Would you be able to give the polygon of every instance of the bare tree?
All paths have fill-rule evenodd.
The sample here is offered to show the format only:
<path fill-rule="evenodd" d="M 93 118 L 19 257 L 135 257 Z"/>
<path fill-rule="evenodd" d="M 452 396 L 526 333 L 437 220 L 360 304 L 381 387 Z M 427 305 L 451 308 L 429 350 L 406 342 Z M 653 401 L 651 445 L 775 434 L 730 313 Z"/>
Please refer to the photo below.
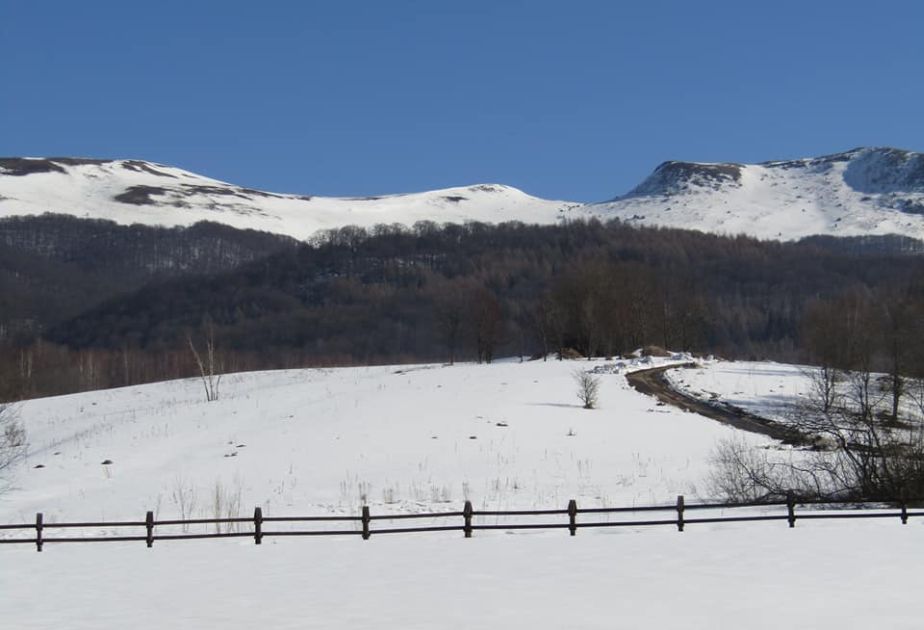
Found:
<path fill-rule="evenodd" d="M 886 410 L 890 405 L 890 392 L 878 388 L 874 374 L 867 368 L 846 371 L 830 397 L 820 388 L 812 388 L 788 421 L 800 433 L 814 438 L 814 450 L 792 452 L 787 460 L 763 451 L 757 451 L 740 442 L 721 443 L 713 457 L 712 487 L 727 499 L 748 501 L 782 499 L 789 490 L 804 498 L 882 500 L 921 496 L 924 490 L 924 425 L 919 417 L 899 425 L 892 423 Z"/>
<path fill-rule="evenodd" d="M 207 401 L 214 401 L 219 399 L 219 389 L 222 376 L 220 361 L 216 354 L 216 347 L 214 337 L 214 326 L 209 320 L 206 324 L 205 341 L 205 357 L 201 355 L 197 349 L 191 334 L 187 333 L 187 342 L 196 363 L 206 394 Z"/>
<path fill-rule="evenodd" d="M 543 361 L 547 360 L 548 355 L 554 347 L 558 360 L 563 360 L 562 354 L 564 344 L 563 315 L 557 303 L 547 292 L 539 298 L 528 311 L 529 321 L 534 334 L 542 349 Z"/>
<path fill-rule="evenodd" d="M 834 404 L 838 385 L 843 376 L 843 369 L 847 364 L 845 336 L 847 332 L 841 304 L 830 302 L 816 301 L 808 305 L 802 324 L 802 335 L 810 357 L 819 368 L 806 371 L 811 383 L 812 391 L 811 400 L 820 404 L 820 413 L 827 413 Z"/>
<path fill-rule="evenodd" d="M 503 316 L 500 303 L 495 293 L 486 287 L 481 286 L 475 288 L 468 293 L 469 303 L 471 332 L 475 347 L 478 363 L 489 363 L 493 361 L 495 351 L 501 340 L 503 321 Z"/>
<path fill-rule="evenodd" d="M 739 444 L 721 444 L 714 458 L 714 488 L 731 499 L 781 498 L 788 490 L 812 498 L 892 500 L 924 493 L 924 390 L 913 387 L 909 397 L 919 404 L 919 413 L 900 422 L 900 400 L 906 392 L 905 370 L 911 368 L 913 377 L 923 373 L 915 364 L 914 335 L 909 334 L 916 322 L 909 307 L 898 297 L 879 304 L 867 293 L 853 290 L 831 301 L 813 303 L 808 307 L 802 327 L 806 345 L 818 367 L 807 371 L 811 387 L 788 421 L 800 434 L 814 437 L 816 450 L 799 454 L 788 461 L 771 460 L 767 453 L 755 454 Z M 884 349 L 889 372 L 886 378 L 879 378 L 874 370 Z"/>
<path fill-rule="evenodd" d="M 450 365 L 454 365 L 463 336 L 466 310 L 465 289 L 461 283 L 448 283 L 439 289 L 435 302 L 436 323 L 444 343 Z"/>
<path fill-rule="evenodd" d="M 0 473 L 11 466 L 25 455 L 26 437 L 25 429 L 11 405 L 5 404 L 0 404 Z"/>
<path fill-rule="evenodd" d="M 594 409 L 598 403 L 599 388 L 600 384 L 599 378 L 589 372 L 582 370 L 576 370 L 573 375 L 577 388 L 576 393 L 579 399 L 583 404 L 583 409 Z"/>
<path fill-rule="evenodd" d="M 924 419 L 924 374 L 916 370 L 909 378 L 907 387 L 908 395 L 919 418 Z"/>
<path fill-rule="evenodd" d="M 779 500 L 791 492 L 799 496 L 815 496 L 823 493 L 808 489 L 812 486 L 797 473 L 793 458 L 772 459 L 771 454 L 764 450 L 755 448 L 742 439 L 731 438 L 720 441 L 714 448 L 710 458 L 711 468 L 707 481 L 710 494 L 730 502 L 755 502 Z"/>
<path fill-rule="evenodd" d="M 922 314 L 921 304 L 914 301 L 909 293 L 901 291 L 886 292 L 881 304 L 879 326 L 882 331 L 882 350 L 886 359 L 885 363 L 888 376 L 891 398 L 890 416 L 893 422 L 898 422 L 901 398 L 907 393 L 907 374 L 915 371 L 915 363 L 920 361 L 922 325 Z"/>

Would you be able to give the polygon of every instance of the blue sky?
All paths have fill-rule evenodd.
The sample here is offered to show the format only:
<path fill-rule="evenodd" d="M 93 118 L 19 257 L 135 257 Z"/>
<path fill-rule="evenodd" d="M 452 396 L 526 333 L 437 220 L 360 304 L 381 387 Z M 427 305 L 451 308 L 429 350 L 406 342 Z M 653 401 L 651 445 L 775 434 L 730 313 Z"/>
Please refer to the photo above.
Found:
<path fill-rule="evenodd" d="M 921 104 L 924 100 L 924 2 L 665 2 L 420 0 L 299 2 L 107 1 L 1 0 L 0 15 L 0 154 L 135 157 L 176 165 L 234 183 L 277 191 L 327 195 L 357 195 L 421 190 L 480 182 L 503 182 L 543 197 L 583 201 L 602 200 L 627 191 L 663 160 L 758 161 L 830 153 L 862 145 L 887 145 L 924 150 Z"/>

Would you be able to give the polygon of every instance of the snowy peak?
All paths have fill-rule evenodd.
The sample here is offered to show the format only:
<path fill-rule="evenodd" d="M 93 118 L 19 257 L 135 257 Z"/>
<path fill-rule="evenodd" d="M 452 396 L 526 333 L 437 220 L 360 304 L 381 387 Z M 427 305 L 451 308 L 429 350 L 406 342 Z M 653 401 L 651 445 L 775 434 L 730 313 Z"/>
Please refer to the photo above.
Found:
<path fill-rule="evenodd" d="M 825 156 L 795 160 L 765 162 L 757 164 L 665 162 L 637 187 L 624 196 L 593 206 L 598 216 L 644 225 L 659 225 L 728 234 L 746 234 L 760 238 L 790 240 L 813 235 L 855 236 L 898 234 L 924 240 L 924 154 L 886 147 L 855 149 Z"/>
<path fill-rule="evenodd" d="M 118 177 L 121 170 L 136 174 L 140 173 L 163 178 L 176 179 L 186 178 L 191 179 L 206 179 L 200 176 L 172 167 L 140 160 L 123 160 L 65 157 L 38 158 L 34 157 L 12 157 L 8 158 L 0 158 L 0 176 L 25 177 L 36 174 L 87 175 L 94 177 L 105 175 Z"/>
<path fill-rule="evenodd" d="M 67 173 L 67 165 L 86 164 L 104 164 L 110 160 L 102 160 L 78 158 L 59 158 L 0 158 L 0 174 L 19 177 L 40 173 Z"/>
<path fill-rule="evenodd" d="M 626 196 L 663 195 L 677 194 L 697 189 L 719 190 L 724 186 L 740 186 L 741 174 L 741 166 L 736 164 L 712 164 L 671 161 L 667 161 L 658 166 L 653 173 Z"/>
<path fill-rule="evenodd" d="M 334 198 L 272 193 L 234 185 L 170 166 L 139 160 L 110 160 L 75 158 L 15 158 L 0 158 L 0 216 L 33 215 L 53 212 L 89 218 L 108 219 L 120 224 L 140 223 L 145 225 L 186 226 L 201 221 L 224 223 L 233 227 L 260 230 L 305 239 L 320 230 L 340 227 L 350 224 L 366 227 L 384 223 L 411 225 L 418 221 L 453 222 L 478 221 L 493 223 L 512 220 L 545 224 L 580 215 L 580 205 L 539 199 L 512 187 L 499 184 L 483 184 L 419 193 L 347 198 Z"/>
<path fill-rule="evenodd" d="M 818 157 L 797 160 L 764 162 L 750 167 L 761 167 L 770 171 L 788 171 L 792 174 L 800 172 L 806 176 L 841 175 L 845 185 L 858 192 L 880 194 L 887 193 L 924 192 L 924 154 L 899 149 L 885 148 L 858 148 L 850 151 Z M 704 163 L 673 161 L 666 161 L 657 167 L 653 173 L 624 197 L 673 194 L 695 191 L 699 189 L 718 191 L 741 186 L 742 170 L 749 166 L 733 163 Z"/>
<path fill-rule="evenodd" d="M 885 193 L 924 192 L 924 154 L 894 149 L 871 149 L 862 151 L 853 159 L 849 161 L 848 166 L 844 173 L 844 180 L 850 187 L 860 192 L 881 194 Z"/>
<path fill-rule="evenodd" d="M 109 160 L 61 157 L 43 158 L 0 158 L 0 217 L 52 212 L 131 224 L 187 226 L 203 220 L 221 223 L 237 228 L 253 229 L 305 239 L 321 230 L 351 225 L 368 226 L 397 223 L 410 226 L 419 221 L 497 223 L 509 220 L 540 225 L 593 216 L 641 225 L 666 226 L 725 234 L 745 234 L 766 239 L 792 240 L 814 235 L 853 236 L 896 234 L 924 240 L 924 154 L 886 147 L 864 148 L 818 157 L 753 164 L 668 161 L 658 166 L 652 174 L 627 194 L 603 203 L 585 204 L 539 199 L 507 185 L 481 184 L 419 193 L 340 198 L 274 193 L 230 184 L 167 165 L 140 160 Z"/>
<path fill-rule="evenodd" d="M 761 165 L 770 168 L 800 169 L 816 173 L 839 172 L 847 186 L 858 192 L 875 194 L 913 192 L 924 192 L 924 154 L 887 147 L 859 148 L 846 152 L 810 159 L 781 162 L 767 162 Z"/>

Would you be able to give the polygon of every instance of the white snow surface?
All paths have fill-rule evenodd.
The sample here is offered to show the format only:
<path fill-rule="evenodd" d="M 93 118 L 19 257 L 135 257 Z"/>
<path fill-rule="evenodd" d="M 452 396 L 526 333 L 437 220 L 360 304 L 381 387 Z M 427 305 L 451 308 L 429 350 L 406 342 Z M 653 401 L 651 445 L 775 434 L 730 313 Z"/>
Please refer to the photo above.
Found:
<path fill-rule="evenodd" d="M 420 193 L 344 198 L 271 193 L 245 188 L 170 166 L 138 160 L 96 160 L 65 158 L 0 159 L 0 217 L 59 213 L 82 217 L 158 226 L 186 226 L 206 220 L 306 239 L 320 230 L 353 225 L 400 224 L 409 226 L 420 220 L 442 223 L 522 221 L 531 224 L 552 224 L 569 219 L 595 217 L 605 220 L 616 218 L 629 224 L 683 228 L 729 235 L 744 234 L 763 239 L 792 240 L 812 235 L 858 236 L 895 234 L 924 240 L 924 154 L 888 148 L 863 148 L 823 157 L 756 164 L 717 164 L 666 162 L 630 193 L 604 203 L 589 204 L 541 199 L 504 184 L 481 184 Z"/>
<path fill-rule="evenodd" d="M 39 215 L 45 213 L 67 214 L 83 218 L 104 219 L 125 225 L 188 226 L 201 221 L 219 222 L 240 229 L 251 229 L 286 235 L 303 240 L 321 230 L 353 225 L 364 227 L 396 223 L 410 226 L 419 220 L 444 223 L 521 221 L 525 223 L 548 224 L 583 215 L 578 204 L 535 198 L 513 187 L 496 184 L 482 184 L 421 193 L 352 198 L 315 197 L 264 192 L 233 185 L 169 166 L 136 160 L 88 161 L 81 163 L 53 158 L 27 158 L 35 164 L 51 162 L 50 171 L 18 175 L 0 167 L 0 217 Z"/>
<path fill-rule="evenodd" d="M 695 501 L 715 441 L 737 435 L 759 448 L 775 444 L 702 417 L 663 406 L 629 388 L 622 373 L 609 373 L 600 361 L 504 362 L 489 365 L 432 365 L 279 371 L 225 376 L 219 401 L 205 403 L 201 383 L 194 379 L 27 401 L 17 406 L 30 440 L 28 459 L 13 471 L 8 490 L 0 495 L 0 522 L 28 522 L 41 510 L 48 522 L 103 518 L 139 520 L 151 508 L 160 519 L 179 515 L 172 493 L 195 490 L 199 502 L 189 515 L 211 517 L 211 494 L 217 481 L 240 492 L 243 516 L 260 504 L 266 515 L 355 513 L 363 498 L 378 512 L 457 511 L 467 496 L 480 508 L 564 507 L 570 497 L 584 507 L 668 503 L 682 492 Z M 669 628 L 921 628 L 918 594 L 924 520 L 878 519 L 787 523 L 690 524 L 682 534 L 672 527 L 581 530 L 572 538 L 564 531 L 479 531 L 468 541 L 457 532 L 322 538 L 266 538 L 259 547 L 250 540 L 157 541 L 151 550 L 142 543 L 48 544 L 40 555 L 29 545 L 0 545 L 0 595 L 4 628 L 71 628 L 371 628 L 397 630 L 420 628 Z M 681 373 L 745 401 L 765 398 L 761 384 L 784 382 L 787 366 L 719 363 Z M 584 411 L 576 398 L 573 371 L 595 368 L 601 381 L 600 408 Z M 628 370 L 649 366 L 630 360 Z"/>
<path fill-rule="evenodd" d="M 149 509 L 166 518 L 180 515 L 178 491 L 197 496 L 193 516 L 212 517 L 211 497 L 217 484 L 241 497 L 242 515 L 261 505 L 267 515 L 356 513 L 364 499 L 375 512 L 454 511 L 468 498 L 477 509 L 564 508 L 570 498 L 587 508 L 672 502 L 678 494 L 697 495 L 708 470 L 708 459 L 715 442 L 737 432 L 712 420 L 660 405 L 631 388 L 622 374 L 601 374 L 600 408 L 586 411 L 577 398 L 573 372 L 603 364 L 585 361 L 519 362 L 277 371 L 228 375 L 221 382 L 221 400 L 206 403 L 201 382 L 193 379 L 26 401 L 17 407 L 29 439 L 29 454 L 8 480 L 12 487 L 0 496 L 0 522 L 29 522 L 39 510 L 51 521 L 139 518 Z M 754 436 L 755 445 L 768 441 Z"/>
<path fill-rule="evenodd" d="M 618 218 L 630 224 L 672 227 L 729 235 L 744 234 L 767 240 L 793 240 L 813 235 L 856 236 L 895 234 L 924 240 L 924 154 L 888 148 L 862 148 L 839 154 L 793 161 L 752 164 L 708 164 L 669 162 L 662 165 L 648 179 L 627 195 L 589 207 L 601 217 Z"/>
<path fill-rule="evenodd" d="M 467 540 L 453 534 L 341 539 L 268 539 L 259 548 L 251 542 L 198 541 L 159 543 L 147 550 L 141 542 L 49 546 L 40 554 L 25 546 L 0 547 L 0 602 L 4 603 L 3 627 L 19 630 L 66 628 L 72 630 L 130 628 L 141 630 L 224 628 L 230 630 L 259 628 L 306 629 L 352 628 L 385 630 L 450 629 L 566 629 L 749 630 L 886 628 L 904 630 L 920 629 L 920 559 L 924 530 L 920 519 L 907 524 L 850 520 L 837 522 L 805 522 L 790 530 L 784 523 L 689 527 L 682 533 L 665 528 L 644 530 L 579 531 L 573 539 L 565 533 L 479 535 Z"/>
<path fill-rule="evenodd" d="M 666 378 L 674 388 L 686 394 L 717 405 L 729 405 L 759 416 L 783 423 L 799 421 L 812 394 L 812 376 L 817 368 L 810 366 L 783 364 L 773 362 L 717 361 L 701 364 L 694 368 L 667 371 Z M 900 404 L 900 412 L 904 418 L 922 421 L 921 412 L 912 395 L 919 394 L 908 385 Z M 870 403 L 877 409 L 884 412 L 891 410 L 891 392 L 883 382 L 883 386 L 873 388 Z M 883 374 L 875 374 L 873 378 L 888 378 Z M 850 386 L 845 383 L 840 383 L 841 390 Z"/>
<path fill-rule="evenodd" d="M 672 387 L 690 396 L 718 405 L 729 405 L 759 416 L 783 423 L 791 421 L 811 390 L 810 373 L 812 367 L 771 362 L 715 361 L 701 364 L 696 367 L 668 371 L 666 377 Z"/>

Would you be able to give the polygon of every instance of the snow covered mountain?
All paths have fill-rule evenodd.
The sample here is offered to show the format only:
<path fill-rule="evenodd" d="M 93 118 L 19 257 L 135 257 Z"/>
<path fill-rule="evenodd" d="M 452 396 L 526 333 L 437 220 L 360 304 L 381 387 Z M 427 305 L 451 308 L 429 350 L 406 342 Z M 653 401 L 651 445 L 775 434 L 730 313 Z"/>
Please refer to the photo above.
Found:
<path fill-rule="evenodd" d="M 724 234 L 746 234 L 765 239 L 791 240 L 813 235 L 855 236 L 897 234 L 924 240 L 924 154 L 889 148 L 859 148 L 850 151 L 816 158 L 755 164 L 666 162 L 631 192 L 610 201 L 589 206 L 597 216 L 608 218 L 617 217 L 629 223 L 685 228 Z"/>
<path fill-rule="evenodd" d="M 270 193 L 233 185 L 169 166 L 138 160 L 102 160 L 75 158 L 0 158 L 0 217 L 43 214 L 49 212 L 114 221 L 124 225 L 136 223 L 163 226 L 188 226 L 200 221 L 210 221 L 305 239 L 320 230 L 352 224 L 367 227 L 382 223 L 411 225 L 417 221 L 456 222 L 470 221 L 497 222 L 512 220 L 544 224 L 554 223 L 563 218 L 583 216 L 580 204 L 538 199 L 510 186 L 487 184 L 410 194 L 354 198 L 329 198 Z"/>
<path fill-rule="evenodd" d="M 367 227 L 381 223 L 450 222 L 479 221 L 492 223 L 515 220 L 543 225 L 581 217 L 618 218 L 630 224 L 676 227 L 730 235 L 745 234 L 764 239 L 793 240 L 812 235 L 857 236 L 896 234 L 924 240 L 924 154 L 889 148 L 859 148 L 846 152 L 815 158 L 754 164 L 665 162 L 629 194 L 601 203 L 585 204 L 539 199 L 507 185 L 483 184 L 421 193 L 351 198 L 315 197 L 265 192 L 233 185 L 169 166 L 138 160 L 102 160 L 75 158 L 0 158 L 0 217 L 52 212 L 129 224 L 185 226 L 205 220 L 305 239 L 320 230 L 352 224 Z"/>

